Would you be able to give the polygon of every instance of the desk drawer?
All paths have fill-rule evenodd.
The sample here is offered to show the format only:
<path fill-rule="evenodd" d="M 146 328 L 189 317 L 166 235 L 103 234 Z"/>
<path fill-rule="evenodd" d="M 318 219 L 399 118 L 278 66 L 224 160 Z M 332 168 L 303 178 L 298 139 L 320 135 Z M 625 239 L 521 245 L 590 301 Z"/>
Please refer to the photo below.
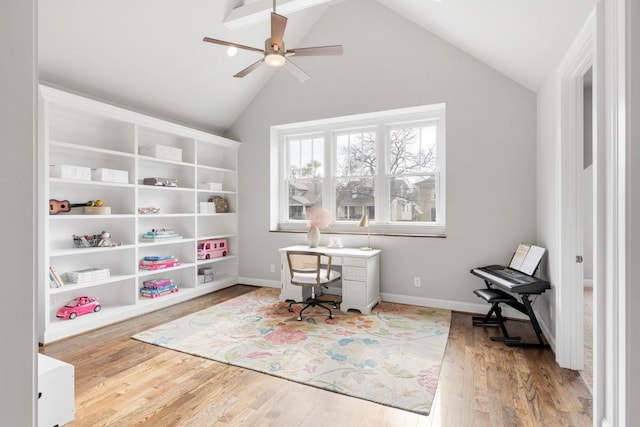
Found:
<path fill-rule="evenodd" d="M 364 268 L 347 266 L 343 264 L 342 273 L 343 279 L 347 280 L 366 281 L 366 269 Z"/>
<path fill-rule="evenodd" d="M 342 265 L 346 266 L 365 267 L 367 263 L 367 259 L 365 258 L 348 257 L 344 256 L 342 260 Z"/>
<path fill-rule="evenodd" d="M 342 297 L 343 299 L 342 303 L 344 304 L 347 309 L 352 308 L 358 309 L 362 311 L 362 307 L 366 302 L 366 292 L 365 283 L 356 281 L 343 281 L 343 293 Z"/>

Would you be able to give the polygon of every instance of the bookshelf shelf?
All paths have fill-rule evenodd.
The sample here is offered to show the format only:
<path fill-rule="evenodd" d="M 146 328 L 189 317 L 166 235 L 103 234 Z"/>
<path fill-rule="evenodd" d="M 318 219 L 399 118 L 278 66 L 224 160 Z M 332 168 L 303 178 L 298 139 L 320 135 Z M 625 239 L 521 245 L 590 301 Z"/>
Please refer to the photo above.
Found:
<path fill-rule="evenodd" d="M 43 344 L 74 335 L 181 302 L 238 283 L 237 171 L 238 142 L 45 86 L 39 86 L 39 170 L 44 171 L 39 180 L 39 197 L 43 206 L 38 215 L 39 226 L 45 238 L 38 255 L 39 341 Z M 103 310 L 70 320 L 56 318 L 56 311 L 68 301 L 80 295 L 97 296 L 100 300 Z M 234 255 L 204 262 L 197 261 L 196 248 L 201 236 L 227 238 Z M 139 291 L 145 280 L 159 277 L 171 278 L 180 287 L 178 292 L 155 298 L 141 297 Z M 47 208 L 51 199 L 79 205 L 98 199 L 111 209 L 111 215 L 92 215 L 84 213 L 82 206 L 75 206 L 68 211 L 51 215 Z M 108 268 L 111 274 L 107 279 L 75 284 L 64 282 L 65 273 L 89 268 Z M 180 266 L 154 271 L 138 269 L 138 262 L 146 256 L 156 256 L 172 254 L 180 260 Z M 215 194 L 228 198 L 230 212 L 222 214 L 198 214 L 199 204 Z M 99 236 L 105 230 L 117 246 L 105 247 L 74 248 L 72 236 Z M 142 241 L 141 236 L 152 229 L 170 229 L 181 235 L 180 239 L 152 242 Z M 204 264 L 214 266 L 215 281 L 198 284 L 198 267 Z M 177 187 L 144 185 L 143 179 L 152 178 L 175 178 Z M 98 174 L 112 169 L 120 178 L 117 182 L 99 181 Z M 49 277 L 50 266 L 63 279 L 63 287 L 51 287 Z M 151 147 L 157 156 L 179 153 L 181 158 L 160 158 L 138 153 Z M 201 183 L 221 183 L 221 191 L 204 190 Z M 149 214 L 138 212 L 150 208 L 159 209 L 159 213 Z M 73 178 L 59 173 L 63 165 Z"/>

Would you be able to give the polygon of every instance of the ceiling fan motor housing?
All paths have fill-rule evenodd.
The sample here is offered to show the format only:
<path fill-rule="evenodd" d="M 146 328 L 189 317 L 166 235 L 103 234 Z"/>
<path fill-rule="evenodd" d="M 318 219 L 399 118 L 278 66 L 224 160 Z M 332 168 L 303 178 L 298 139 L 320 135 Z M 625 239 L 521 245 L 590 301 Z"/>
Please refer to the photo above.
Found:
<path fill-rule="evenodd" d="M 284 41 L 282 41 L 280 46 L 277 44 L 272 44 L 271 38 L 265 39 L 265 47 L 264 51 L 265 55 L 265 63 L 270 66 L 275 67 L 279 67 L 285 65 L 286 61 L 286 58 L 284 54 L 285 50 L 284 45 Z"/>

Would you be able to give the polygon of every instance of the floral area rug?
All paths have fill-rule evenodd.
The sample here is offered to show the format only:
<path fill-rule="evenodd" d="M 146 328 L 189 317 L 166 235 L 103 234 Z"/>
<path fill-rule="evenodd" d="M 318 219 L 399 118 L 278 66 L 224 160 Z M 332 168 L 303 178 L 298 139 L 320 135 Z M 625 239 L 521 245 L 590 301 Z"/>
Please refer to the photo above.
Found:
<path fill-rule="evenodd" d="M 344 313 L 334 309 L 334 318 L 329 320 L 323 308 L 310 308 L 304 311 L 302 321 L 297 321 L 297 313 L 301 307 L 294 305 L 295 313 L 288 312 L 288 303 L 278 301 L 279 289 L 259 288 L 254 291 L 182 318 L 134 335 L 135 339 L 182 352 L 254 370 L 308 385 L 422 414 L 428 414 L 433 401 L 450 326 L 451 311 L 384 302 L 378 304 L 368 316 L 355 312 Z"/>

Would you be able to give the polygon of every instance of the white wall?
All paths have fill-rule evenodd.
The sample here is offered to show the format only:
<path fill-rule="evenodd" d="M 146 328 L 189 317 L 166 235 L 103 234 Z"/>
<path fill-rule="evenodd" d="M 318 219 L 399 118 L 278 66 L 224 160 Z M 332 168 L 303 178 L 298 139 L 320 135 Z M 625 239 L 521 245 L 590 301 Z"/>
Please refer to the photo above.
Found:
<path fill-rule="evenodd" d="M 36 178 L 34 174 L 35 131 L 34 127 L 36 67 L 35 50 L 35 2 L 22 0 L 0 1 L 0 38 L 2 42 L 0 53 L 0 141 L 3 150 L 0 159 L 0 187 L 6 204 L 2 212 L 2 237 L 4 248 L 0 257 L 2 308 L 0 312 L 0 351 L 2 355 L 2 365 L 0 369 L 0 425 L 29 426 L 35 422 L 36 389 L 34 376 L 36 345 L 34 218 L 35 213 L 34 200 Z"/>
<path fill-rule="evenodd" d="M 381 262 L 381 289 L 385 293 L 474 304 L 481 303 L 471 292 L 484 284 L 469 273 L 470 268 L 488 264 L 507 262 L 519 242 L 535 239 L 536 227 L 536 97 L 533 93 L 482 63 L 375 2 L 367 0 L 356 0 L 335 5 L 328 9 L 300 46 L 342 43 L 346 52 L 339 58 L 294 58 L 295 62 L 314 77 L 302 85 L 285 70 L 279 70 L 230 130 L 229 135 L 243 142 L 240 151 L 240 275 L 258 281 L 279 281 L 279 272 L 269 273 L 269 264 L 279 264 L 278 247 L 306 242 L 303 234 L 269 232 L 269 127 L 273 125 L 426 104 L 445 102 L 447 106 L 447 238 L 431 238 L 372 236 L 372 245 L 383 250 Z M 346 245 L 360 246 L 365 242 L 362 236 L 342 236 Z M 422 288 L 413 288 L 413 276 L 422 277 Z"/>
<path fill-rule="evenodd" d="M 559 178 L 557 173 L 558 155 L 556 132 L 556 102 L 557 90 L 555 72 L 551 72 L 538 92 L 537 109 L 537 137 L 536 162 L 537 172 L 536 176 L 537 184 L 537 235 L 538 243 L 547 249 L 547 255 L 540 269 L 540 274 L 552 283 L 552 289 L 540 296 L 545 303 L 538 306 L 540 321 L 548 326 L 547 333 L 551 333 L 554 337 L 548 337 L 555 340 L 555 320 L 552 316 L 550 311 L 555 305 L 556 298 L 555 289 L 559 272 L 557 259 L 559 251 L 558 229 L 559 227 L 557 182 Z"/>

